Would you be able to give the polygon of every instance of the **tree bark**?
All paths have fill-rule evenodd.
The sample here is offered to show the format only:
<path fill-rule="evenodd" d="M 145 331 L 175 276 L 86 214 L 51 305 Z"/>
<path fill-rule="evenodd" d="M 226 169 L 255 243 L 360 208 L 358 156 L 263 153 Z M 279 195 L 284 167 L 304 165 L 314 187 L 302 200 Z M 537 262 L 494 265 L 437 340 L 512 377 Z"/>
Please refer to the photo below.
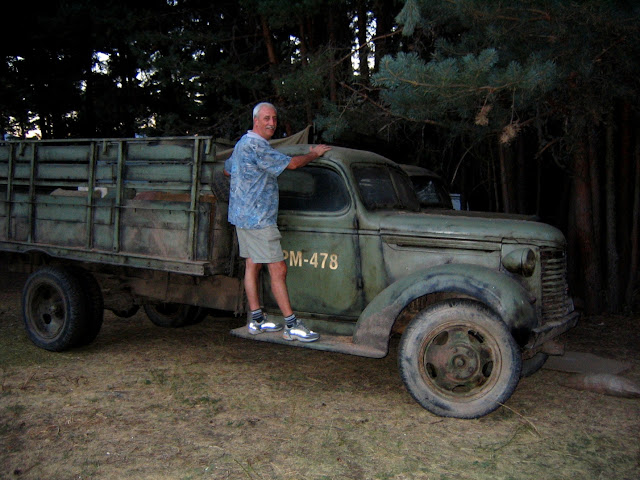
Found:
<path fill-rule="evenodd" d="M 278 61 L 270 29 L 267 20 L 264 16 L 261 16 L 261 21 L 263 38 L 265 42 L 265 46 L 267 50 L 269 64 L 273 66 L 278 64 Z"/>
<path fill-rule="evenodd" d="M 620 307 L 619 280 L 619 259 L 617 245 L 617 220 L 615 200 L 616 185 L 615 178 L 615 155 L 613 115 L 610 115 L 606 129 L 606 159 L 605 163 L 606 167 L 605 172 L 606 177 L 605 196 L 606 239 L 607 277 L 608 311 L 612 313 L 617 313 Z"/>
<path fill-rule="evenodd" d="M 301 62 L 303 67 L 308 65 L 308 49 L 306 35 L 305 23 L 304 19 L 300 19 L 299 26 L 299 33 Z"/>
<path fill-rule="evenodd" d="M 510 186 L 512 184 L 510 170 L 509 161 L 511 157 L 507 148 L 499 144 L 498 149 L 500 168 L 500 189 L 502 197 L 503 209 L 502 209 L 504 213 L 512 213 L 511 189 Z"/>
<path fill-rule="evenodd" d="M 368 66 L 369 49 L 367 39 L 367 9 L 365 0 L 357 0 L 358 32 L 359 51 L 358 51 L 360 79 L 362 83 L 368 83 L 369 79 L 369 64 Z"/>
<path fill-rule="evenodd" d="M 574 211 L 573 220 L 579 257 L 585 309 L 586 313 L 593 314 L 601 312 L 602 304 L 600 297 L 602 290 L 600 268 L 594 241 L 592 217 L 592 204 L 589 166 L 585 143 L 579 141 L 573 156 L 573 205 Z"/>
<path fill-rule="evenodd" d="M 640 231 L 640 132 L 640 125 L 636 130 L 635 165 L 635 180 L 633 184 L 633 196 L 631 234 L 631 241 L 629 259 L 629 266 L 625 296 L 625 302 L 629 310 L 633 307 L 634 291 L 638 283 L 638 263 L 640 243 L 639 241 Z"/>
<path fill-rule="evenodd" d="M 300 47 L 301 63 L 304 68 L 308 66 L 308 49 L 306 37 L 305 20 L 300 18 L 299 26 L 300 42 Z M 313 114 L 311 102 L 307 96 L 304 101 L 305 112 L 306 120 L 309 125 L 313 124 Z"/>
<path fill-rule="evenodd" d="M 374 5 L 374 15 L 376 19 L 376 37 L 380 37 L 375 42 L 375 60 L 374 71 L 378 71 L 381 58 L 389 52 L 389 44 L 390 40 L 385 35 L 391 32 L 394 17 L 398 12 L 393 13 L 393 7 L 388 0 L 375 0 Z"/>
<path fill-rule="evenodd" d="M 628 262 L 634 238 L 631 234 L 632 224 L 635 218 L 630 215 L 634 199 L 634 184 L 630 181 L 634 175 L 634 159 L 632 129 L 633 121 L 630 102 L 626 101 L 621 104 L 620 115 L 617 125 L 619 133 L 619 160 L 617 165 L 616 174 L 618 179 L 616 191 L 616 198 L 618 207 L 616 212 L 617 224 L 617 244 L 621 266 Z M 633 280 L 626 277 L 628 270 L 620 268 L 620 286 L 624 285 Z"/>
<path fill-rule="evenodd" d="M 598 163 L 598 144 L 596 129 L 592 129 L 589 136 L 588 143 L 589 172 L 591 191 L 591 210 L 593 230 L 594 249 L 597 254 L 598 265 L 602 265 L 602 237 L 601 230 L 602 226 L 601 215 L 601 207 L 602 203 L 601 199 L 600 176 L 601 178 L 600 169 Z"/>
<path fill-rule="evenodd" d="M 330 101 L 335 104 L 337 103 L 337 81 L 335 57 L 335 50 L 337 42 L 336 27 L 336 22 L 333 10 L 330 10 L 328 17 L 329 41 L 330 56 L 331 66 L 330 65 L 329 79 Z"/>
<path fill-rule="evenodd" d="M 528 202 L 527 193 L 528 193 L 527 184 L 530 177 L 530 168 L 527 168 L 527 163 L 525 159 L 525 141 L 521 135 L 517 140 L 517 154 L 515 164 L 516 171 L 514 175 L 516 178 L 516 183 L 517 187 L 514 192 L 516 209 L 516 212 L 522 214 L 529 213 L 527 206 Z"/>

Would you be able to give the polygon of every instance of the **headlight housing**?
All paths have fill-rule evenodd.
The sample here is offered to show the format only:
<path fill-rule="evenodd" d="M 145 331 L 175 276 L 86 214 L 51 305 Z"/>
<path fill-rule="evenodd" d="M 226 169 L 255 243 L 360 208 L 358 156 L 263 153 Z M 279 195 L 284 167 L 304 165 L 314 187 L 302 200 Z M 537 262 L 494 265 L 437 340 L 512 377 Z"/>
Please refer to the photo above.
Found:
<path fill-rule="evenodd" d="M 534 274 L 536 263 L 536 256 L 534 251 L 530 248 L 520 248 L 510 252 L 502 258 L 502 263 L 506 270 L 512 273 L 521 275 L 525 277 L 529 277 Z"/>

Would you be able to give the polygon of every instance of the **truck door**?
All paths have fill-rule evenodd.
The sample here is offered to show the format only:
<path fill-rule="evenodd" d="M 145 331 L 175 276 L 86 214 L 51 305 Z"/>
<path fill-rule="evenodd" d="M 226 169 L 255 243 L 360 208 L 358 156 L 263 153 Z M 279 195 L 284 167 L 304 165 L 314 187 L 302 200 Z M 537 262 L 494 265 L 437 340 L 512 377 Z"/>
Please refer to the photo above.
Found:
<path fill-rule="evenodd" d="M 360 278 L 360 266 L 355 203 L 341 173 L 335 169 L 316 161 L 314 165 L 295 170 L 287 170 L 279 176 L 280 200 L 278 226 L 282 235 L 281 241 L 288 269 L 287 283 L 292 306 L 295 312 L 301 315 L 356 320 L 363 307 Z M 278 308 L 271 294 L 268 275 L 264 275 L 263 296 L 266 307 Z"/>

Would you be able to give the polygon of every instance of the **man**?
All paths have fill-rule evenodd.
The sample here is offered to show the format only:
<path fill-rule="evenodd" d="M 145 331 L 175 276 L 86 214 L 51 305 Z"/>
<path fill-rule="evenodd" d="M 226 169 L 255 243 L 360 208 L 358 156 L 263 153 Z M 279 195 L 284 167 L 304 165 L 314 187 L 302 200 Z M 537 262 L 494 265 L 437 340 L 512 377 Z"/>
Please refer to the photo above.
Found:
<path fill-rule="evenodd" d="M 311 147 L 309 154 L 291 157 L 274 150 L 267 141 L 274 135 L 277 124 L 277 111 L 271 103 L 260 103 L 253 109 L 253 129 L 249 131 L 238 141 L 231 156 L 225 163 L 225 172 L 231 175 L 228 221 L 236 226 L 240 256 L 246 259 L 244 285 L 249 307 L 247 327 L 250 334 L 280 331 L 284 327 L 267 319 L 260 306 L 258 283 L 259 273 L 263 264 L 267 264 L 271 280 L 271 290 L 285 320 L 283 339 L 310 342 L 318 340 L 319 335 L 306 327 L 295 315 L 291 307 L 286 282 L 287 268 L 280 243 L 281 236 L 276 224 L 279 198 L 277 178 L 285 169 L 296 169 L 304 166 L 331 149 L 324 144 Z"/>

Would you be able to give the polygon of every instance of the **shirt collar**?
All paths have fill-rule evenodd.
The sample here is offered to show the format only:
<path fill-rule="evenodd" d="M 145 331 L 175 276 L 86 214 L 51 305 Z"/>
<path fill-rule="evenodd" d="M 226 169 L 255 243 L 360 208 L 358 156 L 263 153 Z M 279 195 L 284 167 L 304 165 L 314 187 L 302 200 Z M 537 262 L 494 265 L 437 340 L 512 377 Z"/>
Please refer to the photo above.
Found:
<path fill-rule="evenodd" d="M 253 139 L 260 140 L 267 143 L 269 142 L 264 138 L 251 130 L 250 130 L 248 131 L 247 132 L 247 136 Z"/>

